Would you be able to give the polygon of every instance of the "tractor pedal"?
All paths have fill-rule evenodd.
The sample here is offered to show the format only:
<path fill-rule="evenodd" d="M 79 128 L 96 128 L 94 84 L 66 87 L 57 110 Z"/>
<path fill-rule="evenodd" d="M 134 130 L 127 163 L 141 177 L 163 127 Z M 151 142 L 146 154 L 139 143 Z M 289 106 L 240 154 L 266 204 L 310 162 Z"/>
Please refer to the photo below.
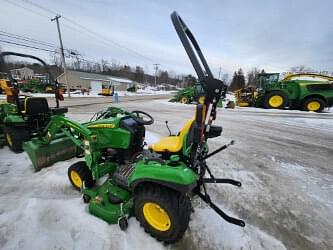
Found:
<path fill-rule="evenodd" d="M 128 165 L 123 165 L 117 168 L 115 172 L 113 173 L 112 178 L 113 183 L 117 184 L 118 186 L 127 188 L 128 186 L 128 179 L 129 177 L 132 173 L 134 169 L 134 164 L 126 164 Z"/>

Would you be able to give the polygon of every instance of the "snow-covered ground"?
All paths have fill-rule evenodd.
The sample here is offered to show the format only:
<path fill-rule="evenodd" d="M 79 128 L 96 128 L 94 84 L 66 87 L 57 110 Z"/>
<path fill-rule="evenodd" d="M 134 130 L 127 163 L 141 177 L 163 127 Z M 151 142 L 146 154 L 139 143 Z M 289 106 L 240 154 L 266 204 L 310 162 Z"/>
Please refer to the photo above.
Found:
<path fill-rule="evenodd" d="M 317 114 L 293 111 L 269 111 L 258 109 L 243 108 L 232 110 L 219 109 L 216 124 L 225 126 L 223 136 L 210 140 L 210 148 L 214 149 L 232 139 L 236 139 L 236 145 L 222 153 L 209 159 L 208 163 L 216 176 L 239 179 L 243 184 L 242 188 L 224 185 L 211 184 L 208 188 L 213 200 L 229 214 L 244 219 L 247 224 L 244 229 L 223 221 L 218 215 L 199 200 L 194 200 L 195 211 L 192 215 L 189 228 L 181 241 L 173 245 L 164 245 L 152 238 L 141 229 L 134 217 L 129 220 L 129 229 L 125 232 L 121 231 L 117 225 L 110 225 L 88 213 L 86 204 L 84 204 L 79 193 L 72 188 L 67 178 L 67 167 L 77 159 L 57 163 L 50 167 L 35 173 L 26 153 L 14 154 L 5 147 L 0 150 L 0 249 L 193 249 L 333 249 L 332 225 L 333 217 L 333 172 L 332 168 L 333 150 L 332 114 Z M 151 143 L 168 134 L 164 121 L 168 119 L 170 128 L 174 132 L 179 130 L 186 120 L 194 115 L 194 106 L 171 103 L 157 100 L 125 103 L 120 104 L 130 110 L 141 109 L 153 115 L 155 123 L 147 128 L 147 141 Z M 81 122 L 89 120 L 93 113 L 106 107 L 102 104 L 71 108 L 68 116 Z"/>

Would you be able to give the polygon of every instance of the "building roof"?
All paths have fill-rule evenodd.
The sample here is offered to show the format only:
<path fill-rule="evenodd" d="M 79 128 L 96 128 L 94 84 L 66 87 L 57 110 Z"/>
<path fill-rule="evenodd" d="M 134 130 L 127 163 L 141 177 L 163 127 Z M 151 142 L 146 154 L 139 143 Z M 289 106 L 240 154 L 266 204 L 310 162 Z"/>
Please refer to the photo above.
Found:
<path fill-rule="evenodd" d="M 101 74 L 92 73 L 77 71 L 68 70 L 67 73 L 75 75 L 82 79 L 92 80 L 99 81 L 115 81 L 123 83 L 133 83 L 133 81 L 125 78 L 120 78 L 118 77 Z M 63 76 L 65 74 L 63 73 L 57 77 L 57 79 Z"/>
<path fill-rule="evenodd" d="M 22 70 L 27 69 L 31 71 L 33 71 L 31 68 L 27 67 L 23 67 L 19 68 L 11 69 L 11 71 L 17 71 L 18 69 L 18 71 Z"/>

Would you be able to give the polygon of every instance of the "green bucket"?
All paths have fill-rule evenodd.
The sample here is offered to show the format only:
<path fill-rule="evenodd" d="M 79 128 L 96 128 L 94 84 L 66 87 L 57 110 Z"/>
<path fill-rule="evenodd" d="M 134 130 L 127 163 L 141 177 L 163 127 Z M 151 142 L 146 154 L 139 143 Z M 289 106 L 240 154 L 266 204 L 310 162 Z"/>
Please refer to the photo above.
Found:
<path fill-rule="evenodd" d="M 73 143 L 71 139 L 63 135 L 60 135 L 53 139 L 50 143 L 46 145 L 41 142 L 38 138 L 34 138 L 31 140 L 24 143 L 23 146 L 24 151 L 27 153 L 33 165 L 35 170 L 38 171 L 43 168 L 47 167 L 59 161 L 62 161 L 70 159 L 76 156 L 78 151 L 77 146 Z"/>

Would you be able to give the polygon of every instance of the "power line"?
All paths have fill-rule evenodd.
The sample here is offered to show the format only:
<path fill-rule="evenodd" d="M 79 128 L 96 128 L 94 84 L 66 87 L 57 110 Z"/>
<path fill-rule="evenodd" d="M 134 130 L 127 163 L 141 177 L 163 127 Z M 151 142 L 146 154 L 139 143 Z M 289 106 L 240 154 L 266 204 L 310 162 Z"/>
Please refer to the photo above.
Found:
<path fill-rule="evenodd" d="M 40 44 L 44 46 L 51 47 L 55 47 L 54 43 L 53 45 L 49 43 L 44 42 L 29 38 L 21 36 L 7 32 L 1 31 L 0 29 L 0 36 L 5 36 L 10 38 L 14 38 L 15 39 L 24 41 L 37 44 Z"/>
<path fill-rule="evenodd" d="M 135 55 L 149 61 L 153 61 L 153 60 L 138 52 L 134 50 L 120 44 L 112 40 L 107 37 L 100 34 L 80 24 L 73 20 L 62 15 L 62 16 L 64 19 L 80 28 L 86 32 L 90 33 L 88 34 L 93 34 L 95 35 L 94 39 L 95 38 L 106 41 L 107 42 L 112 45 L 124 50 L 127 50 L 130 54 Z M 48 12 L 56 15 L 59 14 L 53 11 L 41 5 L 28 0 L 20 0 L 23 1 L 25 3 L 29 4 L 42 10 L 46 12 Z"/>
<path fill-rule="evenodd" d="M 39 16 L 43 16 L 44 17 L 49 18 L 49 16 L 44 15 L 40 13 L 36 12 L 33 10 L 29 8 L 23 7 L 25 6 L 20 5 L 15 2 L 14 2 L 7 0 L 3 0 L 6 1 L 8 3 L 9 3 L 16 6 L 17 7 L 24 9 Z"/>
<path fill-rule="evenodd" d="M 22 1 L 29 4 L 34 6 L 47 12 L 51 13 L 53 15 L 57 15 L 59 14 L 43 6 L 28 0 L 20 0 Z"/>
<path fill-rule="evenodd" d="M 26 42 L 32 43 L 36 45 L 38 45 L 40 44 L 44 46 L 52 48 L 59 49 L 59 48 L 57 45 L 47 42 L 24 36 L 16 34 L 3 31 L 0 30 L 0 32 L 0 36 L 6 36 L 6 37 L 14 39 L 14 43 L 15 42 L 16 42 L 15 40 L 19 40 L 19 42 L 25 41 Z M 70 54 L 73 53 L 74 49 L 63 48 Z M 1 33 L 5 33 L 3 34 L 1 34 Z"/>
<path fill-rule="evenodd" d="M 151 59 L 140 53 L 139 53 L 136 51 L 126 47 L 112 40 L 107 37 L 100 34 L 96 32 L 91 30 L 84 26 L 66 17 L 62 17 L 66 20 L 79 27 L 89 33 L 93 34 L 98 38 L 101 40 L 103 40 L 121 49 L 127 50 L 129 52 L 137 56 L 144 58 L 145 60 L 152 61 L 152 59 Z"/>
<path fill-rule="evenodd" d="M 30 45 L 15 43 L 17 42 L 8 41 L 0 39 L 0 42 L 6 43 L 18 46 L 30 48 L 38 50 L 50 52 L 55 53 L 60 53 L 54 50 L 51 50 L 42 48 L 36 47 Z"/>

